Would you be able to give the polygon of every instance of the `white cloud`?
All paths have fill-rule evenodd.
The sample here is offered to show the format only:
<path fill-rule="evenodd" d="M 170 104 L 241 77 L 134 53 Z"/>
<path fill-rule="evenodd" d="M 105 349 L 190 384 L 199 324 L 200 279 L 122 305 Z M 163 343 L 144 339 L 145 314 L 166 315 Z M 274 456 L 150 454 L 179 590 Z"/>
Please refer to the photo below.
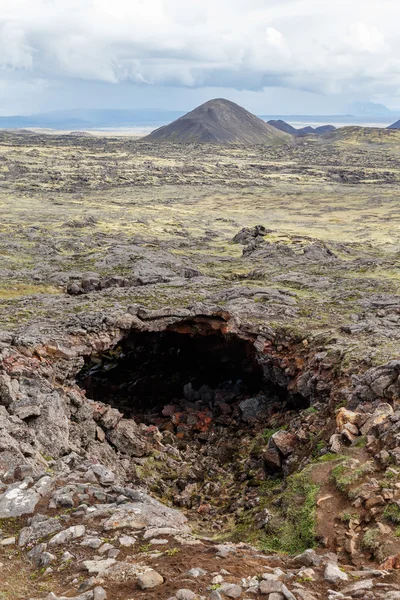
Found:
<path fill-rule="evenodd" d="M 346 93 L 358 88 L 372 94 L 378 93 L 382 86 L 395 95 L 400 88 L 400 72 L 398 60 L 400 42 L 396 30 L 400 15 L 399 0 L 307 0 L 155 0 L 11 0 L 0 0 L 0 74 L 3 79 L 16 70 L 28 78 L 96 80 L 111 83 L 131 81 L 145 85 L 171 85 L 188 87 L 219 85 L 239 89 L 257 90 L 270 85 L 327 93 Z"/>

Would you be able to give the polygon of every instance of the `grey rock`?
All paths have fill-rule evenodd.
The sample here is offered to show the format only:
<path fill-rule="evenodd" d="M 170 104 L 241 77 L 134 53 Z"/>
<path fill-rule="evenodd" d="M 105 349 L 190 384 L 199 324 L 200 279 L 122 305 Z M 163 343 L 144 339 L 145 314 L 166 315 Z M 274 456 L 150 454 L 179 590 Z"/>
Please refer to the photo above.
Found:
<path fill-rule="evenodd" d="M 227 583 L 228 584 L 223 584 L 220 589 L 223 595 L 227 596 L 229 598 L 236 599 L 241 597 L 242 593 L 242 589 L 239 585 Z"/>
<path fill-rule="evenodd" d="M 311 549 L 307 549 L 307 550 L 293 558 L 293 563 L 297 565 L 306 567 L 313 566 L 319 566 L 321 563 L 321 559 L 315 551 Z"/>
<path fill-rule="evenodd" d="M 39 565 L 42 567 L 46 567 L 53 563 L 56 560 L 56 556 L 46 551 L 41 554 Z"/>
<path fill-rule="evenodd" d="M 260 593 L 264 595 L 269 594 L 276 592 L 282 592 L 283 583 L 278 580 L 274 580 L 272 579 L 270 580 L 265 580 L 261 581 L 259 586 L 260 592 Z"/>
<path fill-rule="evenodd" d="M 181 513 L 160 503 L 146 494 L 138 491 L 137 502 L 129 503 L 120 506 L 114 510 L 112 516 L 106 520 L 103 526 L 106 531 L 125 527 L 133 529 L 142 529 L 150 527 L 166 527 L 179 528 L 183 526 L 187 521 L 186 517 Z"/>
<path fill-rule="evenodd" d="M 14 537 L 10 537 L 2 540 L 1 539 L 0 546 L 6 547 L 7 546 L 15 545 L 16 541 L 16 538 Z"/>
<path fill-rule="evenodd" d="M 70 508 L 74 507 L 74 502 L 73 498 L 71 494 L 62 494 L 58 495 L 55 495 L 55 496 L 52 503 L 51 503 L 50 507 L 55 507 Z"/>
<path fill-rule="evenodd" d="M 292 592 L 283 584 L 282 587 L 282 593 L 285 599 L 288 600 L 296 600 L 296 598 Z"/>
<path fill-rule="evenodd" d="M 40 495 L 35 491 L 31 489 L 28 489 L 28 483 L 23 482 L 17 486 L 13 486 L 0 496 L 0 518 L 11 518 L 33 513 L 37 504 L 40 499 Z"/>
<path fill-rule="evenodd" d="M 218 556 L 222 558 L 226 558 L 231 554 L 236 554 L 236 550 L 233 546 L 220 544 L 216 545 L 217 555 Z"/>
<path fill-rule="evenodd" d="M 140 457 L 144 456 L 149 453 L 151 448 L 148 442 L 141 433 L 138 425 L 132 420 L 122 419 L 116 426 L 114 429 L 107 431 L 106 435 L 108 440 L 121 452 L 129 456 Z"/>
<path fill-rule="evenodd" d="M 108 543 L 104 543 L 98 550 L 98 551 L 100 555 L 104 554 L 110 550 L 114 549 L 114 547 L 112 544 Z"/>
<path fill-rule="evenodd" d="M 51 593 L 47 596 L 46 596 L 45 600 L 93 600 L 94 596 L 94 592 L 93 591 L 89 591 L 89 592 L 73 597 L 57 596 L 53 593 Z"/>
<path fill-rule="evenodd" d="M 266 400 L 264 396 L 258 396 L 256 397 L 250 398 L 241 402 L 239 406 L 241 412 L 242 420 L 247 423 L 254 423 L 266 417 L 267 413 L 268 406 Z"/>
<path fill-rule="evenodd" d="M 70 552 L 67 551 L 63 553 L 60 560 L 61 560 L 62 563 L 65 563 L 70 561 L 75 558 L 74 557 Z"/>
<path fill-rule="evenodd" d="M 91 467 L 91 471 L 98 477 L 101 484 L 105 485 L 109 485 L 115 482 L 115 474 L 111 470 L 107 468 L 102 465 L 94 465 Z"/>
<path fill-rule="evenodd" d="M 160 574 L 153 570 L 149 570 L 142 574 L 137 576 L 137 580 L 139 587 L 143 590 L 152 589 L 159 586 L 159 585 L 163 584 L 164 580 Z"/>
<path fill-rule="evenodd" d="M 95 560 L 83 561 L 83 565 L 90 575 L 102 575 L 111 567 L 116 563 L 116 559 L 104 559 L 102 560 Z"/>
<path fill-rule="evenodd" d="M 19 388 L 18 380 L 12 379 L 7 373 L 0 373 L 0 404 L 7 407 L 13 402 L 16 401 Z"/>
<path fill-rule="evenodd" d="M 337 584 L 342 581 L 348 581 L 348 577 L 347 574 L 340 570 L 337 564 L 331 562 L 327 562 L 324 573 L 324 579 L 330 583 Z"/>
<path fill-rule="evenodd" d="M 77 526 L 73 526 L 65 530 L 58 533 L 52 538 L 49 541 L 49 545 L 58 545 L 63 544 L 73 539 L 77 539 L 84 536 L 86 529 L 82 524 Z"/>
<path fill-rule="evenodd" d="M 59 520 L 55 518 L 48 518 L 50 519 L 43 518 L 45 519 L 36 522 L 32 525 L 28 527 L 23 528 L 20 532 L 18 542 L 19 547 L 23 547 L 32 542 L 38 539 L 40 539 L 52 534 L 60 530 L 62 526 Z"/>
<path fill-rule="evenodd" d="M 42 554 L 46 551 L 47 545 L 44 543 L 40 543 L 27 553 L 28 558 L 36 568 L 39 567 L 41 559 Z"/>
<path fill-rule="evenodd" d="M 93 593 L 93 600 L 106 600 L 107 598 L 107 594 L 106 590 L 102 587 L 100 586 L 98 586 L 94 588 Z"/>
<path fill-rule="evenodd" d="M 203 577 L 202 576 L 207 574 L 207 571 L 203 569 L 199 568 L 192 568 L 187 572 L 187 576 L 188 575 L 195 578 Z"/>
<path fill-rule="evenodd" d="M 119 543 L 121 547 L 130 548 L 134 546 L 136 542 L 136 538 L 132 536 L 130 536 L 124 535 L 119 538 Z"/>
<path fill-rule="evenodd" d="M 96 537 L 88 537 L 84 538 L 80 544 L 80 545 L 84 547 L 88 547 L 95 550 L 99 548 L 103 543 L 103 542 L 100 538 Z"/>
<path fill-rule="evenodd" d="M 198 596 L 192 591 L 188 589 L 179 589 L 175 594 L 176 599 L 179 600 L 195 600 Z"/>
<path fill-rule="evenodd" d="M 394 412 L 392 406 L 386 403 L 381 403 L 376 409 L 372 415 L 361 428 L 361 434 L 365 436 L 369 434 L 374 427 L 382 423 L 388 419 Z"/>
<path fill-rule="evenodd" d="M 356 592 L 361 591 L 372 590 L 374 586 L 372 579 L 367 579 L 365 580 L 356 582 L 342 589 L 341 592 L 346 595 L 347 594 L 353 594 Z"/>
<path fill-rule="evenodd" d="M 69 430 L 70 424 L 66 404 L 63 397 L 55 390 L 50 393 L 38 393 L 38 403 L 40 404 L 41 414 L 31 421 L 30 426 L 35 432 L 38 440 L 48 454 L 55 458 L 57 458 L 67 452 L 69 448 Z"/>

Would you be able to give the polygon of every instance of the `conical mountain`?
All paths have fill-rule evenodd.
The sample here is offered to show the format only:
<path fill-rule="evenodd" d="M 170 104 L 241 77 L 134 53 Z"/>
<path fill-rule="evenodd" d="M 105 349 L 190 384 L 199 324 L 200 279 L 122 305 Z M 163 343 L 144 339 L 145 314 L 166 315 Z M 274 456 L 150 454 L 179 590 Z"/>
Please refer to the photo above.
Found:
<path fill-rule="evenodd" d="M 214 99 L 205 103 L 168 125 L 155 130 L 144 139 L 151 141 L 165 141 L 181 143 L 197 142 L 210 143 L 265 144 L 270 145 L 289 143 L 293 140 L 292 136 L 273 127 L 238 105 L 226 99 Z"/>

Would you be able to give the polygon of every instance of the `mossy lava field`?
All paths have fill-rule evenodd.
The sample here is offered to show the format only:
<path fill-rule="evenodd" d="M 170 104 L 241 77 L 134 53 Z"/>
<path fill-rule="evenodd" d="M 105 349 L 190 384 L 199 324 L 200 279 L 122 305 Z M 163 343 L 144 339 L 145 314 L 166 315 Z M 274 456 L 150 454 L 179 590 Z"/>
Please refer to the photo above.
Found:
<path fill-rule="evenodd" d="M 363 136 L 350 127 L 342 134 L 297 138 L 287 145 L 269 146 L 152 143 L 134 137 L 0 132 L 0 598 L 15 600 L 224 600 L 228 598 L 280 600 L 400 599 L 400 153 L 396 134 Z"/>

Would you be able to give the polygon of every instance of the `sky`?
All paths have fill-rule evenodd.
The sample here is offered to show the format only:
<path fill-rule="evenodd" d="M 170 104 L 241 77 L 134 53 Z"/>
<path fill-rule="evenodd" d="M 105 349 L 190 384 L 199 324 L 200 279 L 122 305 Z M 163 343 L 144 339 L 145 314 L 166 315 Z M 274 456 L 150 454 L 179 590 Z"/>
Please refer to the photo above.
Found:
<path fill-rule="evenodd" d="M 189 110 L 212 97 L 223 97 L 236 101 L 257 114 L 338 114 L 347 112 L 351 103 L 371 101 L 384 104 L 393 109 L 400 107 L 400 37 L 397 32 L 400 19 L 400 0 L 0 0 L 0 115 L 28 114 L 70 108 L 162 108 L 182 111 Z"/>

